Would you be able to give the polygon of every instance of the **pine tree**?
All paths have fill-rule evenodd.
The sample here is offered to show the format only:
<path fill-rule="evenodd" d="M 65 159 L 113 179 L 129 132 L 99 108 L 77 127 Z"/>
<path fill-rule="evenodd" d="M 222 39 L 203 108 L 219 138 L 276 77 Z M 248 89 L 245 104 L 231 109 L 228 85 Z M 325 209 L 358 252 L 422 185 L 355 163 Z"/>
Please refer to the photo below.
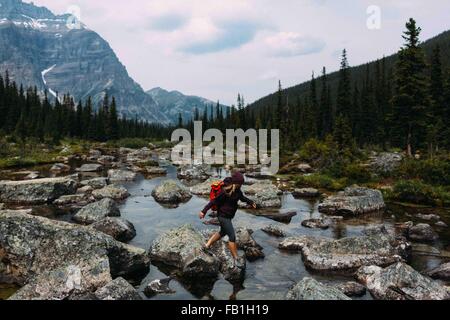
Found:
<path fill-rule="evenodd" d="M 347 52 L 345 48 L 342 53 L 342 57 L 341 64 L 339 74 L 339 80 L 337 98 L 337 116 L 341 116 L 351 120 L 352 115 L 351 112 L 351 80 L 350 69 L 347 56 Z"/>
<path fill-rule="evenodd" d="M 182 128 L 183 126 L 183 121 L 181 112 L 179 112 L 178 117 L 178 128 Z"/>
<path fill-rule="evenodd" d="M 438 44 L 434 49 L 432 54 L 431 61 L 430 86 L 431 108 L 429 115 L 431 120 L 428 126 L 428 139 L 430 156 L 432 156 L 435 150 L 439 150 L 439 146 L 445 142 L 445 130 L 448 125 L 444 121 L 445 116 L 444 111 L 444 83 L 441 56 L 441 51 Z"/>
<path fill-rule="evenodd" d="M 426 64 L 423 50 L 420 46 L 419 36 L 421 32 L 421 28 L 417 27 L 415 20 L 411 18 L 407 23 L 403 37 L 406 42 L 399 52 L 398 61 L 396 67 L 396 93 L 393 99 L 393 108 L 392 116 L 395 127 L 394 130 L 394 135 L 403 138 L 403 143 L 406 147 L 407 153 L 410 157 L 416 148 L 420 147 L 421 137 L 425 136 L 426 112 L 429 101 L 427 91 Z"/>
<path fill-rule="evenodd" d="M 114 140 L 120 139 L 119 138 L 119 131 L 118 118 L 116 102 L 115 98 L 113 96 L 111 103 L 109 115 L 109 126 L 108 124 L 109 130 L 109 139 Z"/>

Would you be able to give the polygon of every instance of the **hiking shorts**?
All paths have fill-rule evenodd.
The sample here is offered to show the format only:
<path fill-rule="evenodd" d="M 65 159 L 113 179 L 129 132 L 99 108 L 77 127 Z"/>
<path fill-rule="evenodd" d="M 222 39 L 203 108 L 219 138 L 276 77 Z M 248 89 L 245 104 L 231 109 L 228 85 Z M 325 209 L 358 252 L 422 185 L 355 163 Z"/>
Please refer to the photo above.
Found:
<path fill-rule="evenodd" d="M 223 217 L 218 217 L 221 229 L 220 230 L 220 235 L 222 238 L 226 236 L 228 236 L 230 242 L 236 243 L 236 236 L 234 228 L 231 219 Z"/>

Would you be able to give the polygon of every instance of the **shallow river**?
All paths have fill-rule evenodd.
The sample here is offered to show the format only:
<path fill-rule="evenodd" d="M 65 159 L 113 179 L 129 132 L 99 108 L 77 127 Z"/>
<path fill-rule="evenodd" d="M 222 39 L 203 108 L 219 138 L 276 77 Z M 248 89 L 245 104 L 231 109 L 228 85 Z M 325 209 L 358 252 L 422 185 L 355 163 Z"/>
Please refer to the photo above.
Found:
<path fill-rule="evenodd" d="M 303 265 L 301 255 L 281 252 L 277 247 L 280 240 L 264 233 L 260 229 L 270 224 L 278 225 L 289 235 L 309 235 L 327 237 L 336 239 L 344 237 L 360 235 L 364 229 L 377 225 L 383 224 L 392 229 L 396 222 L 409 220 L 418 221 L 412 215 L 418 212 L 427 213 L 431 210 L 436 213 L 434 209 L 408 209 L 396 206 L 390 206 L 386 213 L 371 214 L 355 219 L 348 219 L 325 230 L 308 229 L 301 226 L 302 220 L 322 217 L 317 208 L 318 203 L 297 199 L 287 193 L 283 197 L 283 209 L 295 209 L 298 213 L 289 224 L 282 224 L 263 217 L 252 216 L 251 211 L 239 211 L 234 221 L 235 227 L 243 227 L 255 230 L 253 237 L 264 249 L 265 259 L 247 264 L 246 279 L 242 287 L 234 287 L 226 281 L 220 278 L 213 284 L 187 288 L 177 281 L 172 281 L 170 286 L 177 293 L 169 295 L 157 295 L 154 299 L 283 299 L 289 288 L 307 275 L 327 283 L 354 280 L 350 277 L 336 276 L 326 276 L 310 273 Z M 136 228 L 137 236 L 129 243 L 147 250 L 156 238 L 171 229 L 184 224 L 192 224 L 196 229 L 214 228 L 218 227 L 203 225 L 198 216 L 199 211 L 206 205 L 207 199 L 195 196 L 187 203 L 171 209 L 159 205 L 151 196 L 152 189 L 165 179 L 176 179 L 176 167 L 168 166 L 168 176 L 147 180 L 142 177 L 134 183 L 125 184 L 131 195 L 121 206 L 122 217 L 132 222 Z M 417 245 L 410 265 L 421 271 L 437 266 L 443 260 L 442 255 L 449 259 L 450 234 L 448 228 L 440 231 L 440 240 L 432 245 Z M 153 280 L 167 277 L 157 266 L 151 266 L 150 271 L 139 287 L 141 293 L 146 284 Z M 0 299 L 7 297 L 14 292 L 13 287 L 0 284 Z M 449 212 L 444 209 L 439 212 L 443 221 L 450 225 Z M 69 220 L 69 215 L 58 216 L 58 219 Z M 359 299 L 371 299 L 370 293 Z M 219 171 L 219 175 L 224 175 L 225 171 Z"/>

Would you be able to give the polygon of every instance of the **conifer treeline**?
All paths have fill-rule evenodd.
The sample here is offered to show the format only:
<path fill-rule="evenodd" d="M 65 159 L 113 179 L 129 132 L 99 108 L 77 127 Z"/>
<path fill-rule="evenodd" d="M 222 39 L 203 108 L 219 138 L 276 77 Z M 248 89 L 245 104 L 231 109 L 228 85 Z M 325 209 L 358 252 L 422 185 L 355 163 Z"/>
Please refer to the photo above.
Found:
<path fill-rule="evenodd" d="M 56 142 L 65 137 L 101 141 L 114 140 L 122 138 L 139 137 L 145 138 L 149 137 L 164 138 L 168 135 L 167 129 L 158 125 L 150 124 L 134 119 L 127 119 L 118 117 L 116 101 L 113 96 L 111 100 L 106 93 L 101 106 L 95 109 L 90 97 L 84 103 L 80 102 L 76 104 L 72 97 L 68 94 L 58 98 L 54 102 L 50 102 L 46 91 L 42 99 L 36 87 L 26 89 L 11 81 L 7 71 L 4 76 L 0 75 L 0 133 L 5 134 L 13 134 L 23 140 L 28 137 L 34 137 L 42 141 L 49 140 Z"/>
<path fill-rule="evenodd" d="M 450 66 L 443 66 L 440 47 L 435 47 L 432 56 L 426 56 L 419 40 L 420 30 L 413 18 L 407 22 L 404 35 L 405 45 L 399 52 L 395 66 L 389 66 L 385 58 L 365 66 L 365 75 L 362 80 L 353 78 L 346 51 L 343 52 L 337 87 L 333 87 L 324 68 L 319 78 L 313 74 L 308 95 L 288 96 L 282 88 L 280 83 L 278 93 L 265 105 L 243 108 L 241 95 L 238 99 L 238 108 L 233 108 L 226 118 L 214 120 L 210 115 L 207 127 L 230 128 L 280 128 L 282 147 L 291 150 L 296 149 L 312 138 L 324 139 L 328 136 L 335 136 L 335 139 L 344 139 L 348 143 L 355 143 L 361 147 L 368 146 L 397 147 L 407 151 L 411 154 L 419 149 L 427 149 L 431 154 L 443 148 L 450 150 Z"/>

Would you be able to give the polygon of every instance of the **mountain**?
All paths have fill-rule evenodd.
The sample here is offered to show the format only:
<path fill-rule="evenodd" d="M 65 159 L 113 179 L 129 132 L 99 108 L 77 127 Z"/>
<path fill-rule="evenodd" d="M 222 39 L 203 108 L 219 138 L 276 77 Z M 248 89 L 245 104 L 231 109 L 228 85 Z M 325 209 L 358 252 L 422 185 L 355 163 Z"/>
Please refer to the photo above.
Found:
<path fill-rule="evenodd" d="M 217 103 L 201 97 L 185 95 L 178 91 L 170 91 L 157 87 L 146 92 L 150 95 L 157 104 L 159 109 L 173 121 L 177 121 L 180 112 L 184 121 L 191 120 L 193 116 L 195 108 L 198 108 L 200 114 L 204 113 L 204 108 L 213 105 L 214 107 L 214 114 L 216 114 L 216 107 Z M 229 107 L 220 104 L 222 110 L 223 110 Z M 211 112 L 209 108 L 207 112 Z"/>
<path fill-rule="evenodd" d="M 443 67 L 449 69 L 450 67 L 450 29 L 422 43 L 422 47 L 423 47 L 427 57 L 432 57 L 432 52 L 436 45 L 440 46 Z M 288 97 L 294 101 L 299 98 L 302 100 L 309 97 L 310 93 L 310 87 L 311 81 L 307 81 L 297 85 L 283 90 L 284 96 Z M 352 79 L 354 83 L 363 83 L 365 77 L 367 65 L 369 66 L 371 70 L 375 70 L 376 66 L 376 61 L 358 66 L 352 67 L 351 70 Z M 260 109 L 272 106 L 276 106 L 277 102 L 277 96 L 276 92 L 256 101 L 250 105 L 251 110 L 260 110 Z M 338 85 L 339 74 L 337 71 L 332 73 L 328 74 L 328 84 L 330 85 L 332 96 L 335 97 Z M 392 55 L 387 56 L 385 61 L 387 70 L 392 73 L 398 57 L 397 53 Z M 320 69 L 319 65 L 315 68 Z M 351 57 L 351 52 L 348 53 Z"/>
<path fill-rule="evenodd" d="M 128 118 L 138 117 L 143 120 L 165 124 L 170 122 L 169 117 L 159 110 L 158 105 L 130 76 L 109 45 L 103 38 L 80 22 L 75 28 L 67 22 L 72 20 L 70 15 L 55 15 L 44 7 L 40 7 L 17 0 L 0 0 L 0 49 L 0 73 L 4 74 L 8 70 L 11 79 L 27 87 L 36 85 L 40 91 L 46 90 L 52 95 L 69 93 L 77 100 L 84 100 L 90 96 L 97 107 L 106 93 L 116 98 L 119 113 Z"/>

